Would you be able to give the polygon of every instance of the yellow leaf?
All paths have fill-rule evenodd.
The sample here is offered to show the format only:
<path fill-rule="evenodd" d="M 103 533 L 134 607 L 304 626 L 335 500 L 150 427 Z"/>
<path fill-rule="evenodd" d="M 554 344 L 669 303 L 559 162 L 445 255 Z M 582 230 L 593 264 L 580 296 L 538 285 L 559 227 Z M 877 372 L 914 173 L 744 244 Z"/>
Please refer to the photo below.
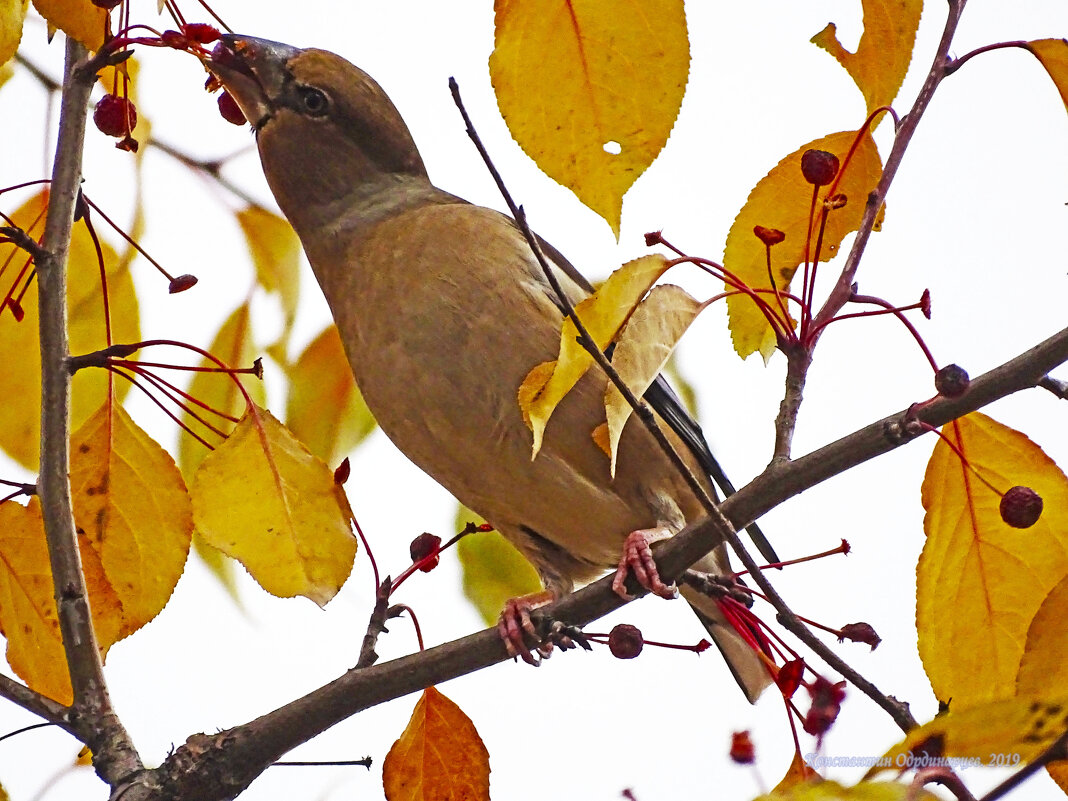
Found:
<path fill-rule="evenodd" d="M 232 369 L 251 366 L 257 354 L 252 336 L 249 304 L 240 305 L 225 321 L 207 350 Z M 188 391 L 193 398 L 222 413 L 237 417 L 243 414 L 246 408 L 245 400 L 232 377 L 223 373 L 195 372 Z M 178 462 L 184 476 L 190 478 L 207 454 L 207 449 L 184 431 L 179 440 Z M 265 395 L 262 380 L 243 375 L 239 379 L 255 403 L 263 404 Z M 194 405 L 195 412 L 224 433 L 230 433 L 235 424 Z M 208 431 L 188 413 L 183 413 L 181 421 L 213 444 L 219 437 Z M 200 362 L 199 367 L 217 368 L 215 361 L 205 359 Z"/>
<path fill-rule="evenodd" d="M 620 377 L 637 398 L 641 398 L 670 358 L 679 340 L 705 306 L 679 287 L 671 284 L 653 287 L 644 301 L 637 306 L 619 337 L 612 358 L 612 363 Z M 619 443 L 624 427 L 633 409 L 615 385 L 609 382 L 606 389 L 605 402 L 609 439 L 612 477 L 614 476 Z"/>
<path fill-rule="evenodd" d="M 184 569 L 192 533 L 192 510 L 186 487 L 172 457 L 132 421 L 121 405 L 106 403 L 71 436 L 72 469 L 70 475 L 74 513 L 79 533 L 98 556 L 105 576 L 122 605 L 123 624 L 120 636 L 126 636 L 149 622 L 163 609 Z"/>
<path fill-rule="evenodd" d="M 387 801 L 478 801 L 489 798 L 489 755 L 472 722 L 457 705 L 434 688 L 430 687 L 425 690 L 416 705 L 407 727 L 389 751 L 383 763 L 383 784 Z"/>
<path fill-rule="evenodd" d="M 818 783 L 822 781 L 821 775 L 806 763 L 799 751 L 795 751 L 791 763 L 783 777 L 773 790 L 771 797 L 774 798 L 776 793 L 783 793 L 799 786 L 811 783 Z"/>
<path fill-rule="evenodd" d="M 604 349 L 612 341 L 635 307 L 653 284 L 669 267 L 668 261 L 661 255 L 648 255 L 627 263 L 613 273 L 597 291 L 576 306 L 574 310 L 599 348 Z M 559 356 L 552 373 L 537 396 L 525 407 L 533 433 L 533 456 L 540 450 L 545 428 L 552 413 L 559 403 L 593 364 L 593 358 L 577 340 L 578 331 L 571 319 L 567 317 L 562 324 Z M 529 390 L 528 381 L 534 384 L 529 374 L 523 385 Z M 543 370 L 543 364 L 534 369 Z"/>
<path fill-rule="evenodd" d="M 0 364 L 5 364 L 4 387 L 4 414 L 0 416 L 0 446 L 14 459 L 28 469 L 36 471 L 39 451 L 40 393 L 40 361 L 38 331 L 38 287 L 35 279 L 20 303 L 26 315 L 19 323 L 6 308 L 0 315 Z M 68 268 L 68 321 L 71 353 L 78 354 L 91 352 L 106 346 L 100 271 L 96 250 L 84 223 L 76 223 L 73 230 Z M 101 241 L 108 286 L 114 342 L 137 342 L 140 336 L 137 298 L 129 270 L 124 268 L 112 247 Z M 76 429 L 103 403 L 108 394 L 109 375 L 99 367 L 79 370 L 72 378 L 71 426 Z M 47 193 L 40 193 L 31 198 L 12 215 L 17 225 L 38 237 L 43 230 Z M 4 275 L 17 274 L 25 262 L 25 254 L 10 245 L 0 244 L 0 266 L 10 259 L 11 265 Z M 123 398 L 130 387 L 125 380 L 116 379 L 114 387 L 117 398 Z M 0 295 L 10 286 L 4 283 Z"/>
<path fill-rule="evenodd" d="M 936 696 L 959 710 L 978 703 L 1014 695 L 1029 626 L 1050 590 L 1068 573 L 1068 480 L 1047 455 L 1023 434 L 975 412 L 944 427 L 943 434 L 958 447 L 978 473 L 1003 492 L 1016 484 L 1029 486 L 1044 498 L 1044 513 L 1037 523 L 1027 530 L 1013 529 L 1000 519 L 1000 497 L 963 466 L 958 456 L 940 439 L 935 446 L 921 488 L 926 542 L 917 567 L 917 623 L 920 655 Z"/>
<path fill-rule="evenodd" d="M 477 531 L 462 538 L 457 544 L 457 554 L 462 568 L 464 596 L 475 606 L 486 626 L 495 624 L 506 602 L 510 599 L 537 592 L 542 589 L 541 581 L 533 567 L 512 544 L 496 531 Z M 459 531 L 469 522 L 481 522 L 481 518 L 461 506 L 456 514 L 456 527 Z"/>
<path fill-rule="evenodd" d="M 828 261 L 836 255 L 845 236 L 859 228 L 868 196 L 877 184 L 882 172 L 882 163 L 871 135 L 863 135 L 848 165 L 845 158 L 858 135 L 852 130 L 829 135 L 808 143 L 783 159 L 755 186 L 728 233 L 724 253 L 724 267 L 752 289 L 770 289 L 765 245 L 753 232 L 755 226 L 777 229 L 785 233 L 785 240 L 771 248 L 771 260 L 777 286 L 781 291 L 788 287 L 796 269 L 805 259 L 813 187 L 803 177 L 799 163 L 804 152 L 811 148 L 831 152 L 840 159 L 842 173 L 834 192 L 846 195 L 846 206 L 829 212 L 820 255 L 820 261 Z M 776 345 L 773 331 L 752 299 L 743 295 L 734 295 L 727 299 L 734 348 L 743 359 L 758 351 L 767 359 Z M 775 302 L 769 294 L 763 298 L 775 309 Z M 809 248 L 810 255 L 815 246 L 815 230 Z M 817 203 L 815 226 L 820 211 Z"/>
<path fill-rule="evenodd" d="M 868 113 L 881 106 L 888 105 L 894 100 L 908 70 L 923 7 L 923 0 L 863 0 L 863 31 L 855 54 L 846 51 L 836 37 L 836 26 L 832 23 L 811 39 L 813 43 L 830 53 L 848 72 L 864 96 Z"/>
<path fill-rule="evenodd" d="M 759 796 L 755 801 L 938 801 L 938 797 L 922 789 L 918 792 L 913 791 L 909 784 L 897 782 L 875 782 L 865 781 L 853 786 L 844 786 L 834 781 L 810 781 L 808 782 L 776 787 L 770 794 Z"/>
<path fill-rule="evenodd" d="M 236 216 L 247 241 L 259 284 L 267 291 L 278 293 L 284 316 L 284 331 L 280 339 L 286 341 L 295 316 L 299 300 L 301 244 L 288 221 L 258 206 L 249 206 L 237 212 Z"/>
<path fill-rule="evenodd" d="M 0 630 L 7 639 L 7 660 L 13 671 L 33 689 L 61 703 L 70 704 L 73 699 L 57 615 L 51 570 L 38 497 L 31 497 L 26 507 L 10 501 L 0 505 Z M 121 607 L 104 577 L 97 559 L 83 536 L 79 543 L 98 645 L 102 656 L 121 635 Z"/>
<path fill-rule="evenodd" d="M 18 48 L 21 39 L 23 25 L 28 5 L 28 0 L 0 0 L 0 65 L 6 64 L 14 55 Z"/>
<path fill-rule="evenodd" d="M 305 596 L 323 606 L 333 597 L 350 574 L 357 545 L 336 498 L 332 471 L 308 450 L 270 413 L 254 404 L 224 443 L 204 459 L 194 478 L 192 492 L 195 526 L 209 544 L 241 562 L 266 591 L 280 597 Z"/>
<path fill-rule="evenodd" d="M 491 77 L 501 112 L 518 144 L 550 177 L 572 190 L 584 204 L 606 219 L 618 239 L 623 195 L 663 148 L 677 116 L 688 79 L 689 51 L 683 0 L 635 0 L 614 4 L 610 14 L 595 0 L 568 2 L 561 0 L 495 0 L 495 48 L 490 58 Z"/>
<path fill-rule="evenodd" d="M 1040 698 L 1032 695 L 982 703 L 960 711 L 954 709 L 911 731 L 902 742 L 890 749 L 867 774 L 872 775 L 886 769 L 904 769 L 923 766 L 909 761 L 909 751 L 914 759 L 921 759 L 924 752 L 932 756 L 968 760 L 956 763 L 960 767 L 985 765 L 1005 767 L 1021 766 L 1034 759 L 1053 743 L 1068 727 L 1068 696 Z"/>
<path fill-rule="evenodd" d="M 1050 76 L 1057 88 L 1063 102 L 1068 111 L 1068 39 L 1045 39 L 1028 42 L 1027 48 L 1040 62 Z"/>
<path fill-rule="evenodd" d="M 333 467 L 375 428 L 375 421 L 355 383 L 351 369 L 335 326 L 331 325 L 318 335 L 307 347 L 288 371 L 290 381 L 285 423 L 314 454 Z"/>
<path fill-rule="evenodd" d="M 103 43 L 108 26 L 108 11 L 98 7 L 89 0 L 33 0 L 33 4 L 42 17 L 51 25 L 78 41 L 92 51 L 97 51 Z"/>
<path fill-rule="evenodd" d="M 1031 620 L 1017 677 L 1016 692 L 1020 695 L 1068 695 L 1068 661 L 1064 658 L 1068 650 L 1068 629 L 1064 626 L 1068 617 L 1068 575 L 1060 580 L 1046 596 Z"/>

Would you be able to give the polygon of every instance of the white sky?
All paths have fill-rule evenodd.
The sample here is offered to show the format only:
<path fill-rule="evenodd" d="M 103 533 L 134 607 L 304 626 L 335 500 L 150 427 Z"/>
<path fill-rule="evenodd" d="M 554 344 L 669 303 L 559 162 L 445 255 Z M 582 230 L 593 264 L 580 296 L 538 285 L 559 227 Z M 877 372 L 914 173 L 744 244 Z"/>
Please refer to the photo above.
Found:
<path fill-rule="evenodd" d="M 807 40 L 832 19 L 847 46 L 859 35 L 859 2 L 690 3 L 693 68 L 686 102 L 666 151 L 627 197 L 619 246 L 606 225 L 538 172 L 507 135 L 490 91 L 486 63 L 492 44 L 492 4 L 425 2 L 218 2 L 214 8 L 239 32 L 339 51 L 378 78 L 407 119 L 434 180 L 444 188 L 484 205 L 502 205 L 450 102 L 446 79 L 456 75 L 474 120 L 514 195 L 525 204 L 534 227 L 595 279 L 642 251 L 641 234 L 658 228 L 686 250 L 718 259 L 728 227 L 754 183 L 784 155 L 824 133 L 855 128 L 863 118 L 862 99 L 843 69 Z M 942 85 L 891 191 L 884 232 L 873 237 L 859 279 L 862 291 L 906 304 L 930 287 L 936 316 L 919 327 L 937 358 L 980 374 L 1065 325 L 1068 113 L 1036 60 L 1016 49 L 977 58 Z M 729 732 L 750 727 L 758 750 L 757 770 L 768 787 L 782 777 L 792 749 L 781 705 L 771 692 L 756 708 L 745 703 L 717 657 L 651 650 L 625 663 L 600 650 L 556 656 L 538 671 L 509 663 L 441 686 L 472 718 L 490 751 L 494 798 L 577 797 L 608 801 L 630 786 L 641 801 L 686 797 L 749 798 L 759 791 L 752 772 L 728 763 Z M 350 582 L 324 613 L 308 601 L 274 600 L 244 576 L 238 609 L 194 560 L 160 618 L 112 650 L 107 669 L 116 706 L 148 763 L 156 764 L 189 735 L 242 723 L 337 676 L 355 661 L 370 605 L 371 574 L 361 554 Z M 868 620 L 885 640 L 879 650 L 843 645 L 845 658 L 926 721 L 936 709 L 914 646 L 914 567 L 923 542 L 918 488 L 933 441 L 929 438 L 826 483 L 769 515 L 763 523 L 782 556 L 800 556 L 850 539 L 853 555 L 784 571 L 773 579 L 798 612 L 830 624 Z M 246 296 L 251 271 L 228 198 L 150 151 L 146 197 L 149 226 L 142 243 L 173 272 L 199 275 L 196 289 L 172 298 L 145 262 L 135 265 L 145 336 L 173 336 L 206 346 L 224 316 Z M 884 321 L 844 324 L 823 338 L 811 376 L 794 449 L 799 455 L 932 393 L 929 368 L 903 328 Z M 691 329 L 682 357 L 683 372 L 699 386 L 702 424 L 737 484 L 756 474 L 769 459 L 784 360 L 740 362 L 731 352 L 722 311 L 714 310 Z M 424 529 L 448 536 L 453 510 L 450 498 L 377 435 L 354 456 L 349 495 L 383 570 L 396 574 L 407 562 L 408 542 Z M 272 768 L 242 797 L 251 800 L 377 797 L 382 757 L 411 714 L 413 696 L 363 713 L 289 756 L 295 759 L 375 758 L 373 770 Z M 251 145 L 251 136 L 219 119 L 194 59 L 158 49 L 145 54 L 141 106 L 159 137 L 194 154 L 217 157 Z M 959 31 L 955 56 L 994 41 L 1068 35 L 1068 4 L 1055 0 L 972 0 Z M 42 94 L 23 71 L 0 91 L 0 119 L 21 121 L 5 127 L 0 185 L 42 176 Z M 477 616 L 458 595 L 459 570 L 450 556 L 437 571 L 406 584 L 402 600 L 417 609 L 428 645 L 480 629 Z M 63 733 L 45 729 L 0 744 L 0 780 L 16 801 L 32 798 L 78 749 Z M 899 737 L 895 728 L 869 701 L 853 691 L 823 750 L 832 756 L 879 755 Z M 1037 440 L 1062 466 L 1068 464 L 1063 404 L 1037 390 L 987 410 Z M 129 158 L 91 131 L 85 191 L 121 220 L 130 216 Z M 647 598 L 590 628 L 605 632 L 616 622 L 633 622 L 651 638 L 691 643 L 703 634 L 683 605 Z M 903 113 L 920 85 L 943 22 L 944 3 L 931 1 L 920 31 L 917 60 L 896 105 Z M 61 778 L 46 799 L 106 798 L 103 786 L 85 769 Z M 308 272 L 297 347 L 321 329 L 327 313 Z M 226 174 L 265 202 L 272 203 L 252 154 L 233 162 Z M 63 46 L 45 47 L 42 26 L 30 23 L 26 53 L 58 76 Z M 411 626 L 398 620 L 379 646 L 384 659 L 415 648 Z M 135 405 L 135 416 L 164 442 L 175 435 L 146 405 Z M 0 703 L 0 733 L 34 722 L 32 716 Z M 1048 798 L 1053 786 L 1040 776 L 1015 797 Z M 978 790 L 1001 777 L 972 770 L 967 775 Z M 20 477 L 15 467 L 0 461 L 0 477 Z M 155 4 L 142 0 L 134 8 L 147 15 Z"/>

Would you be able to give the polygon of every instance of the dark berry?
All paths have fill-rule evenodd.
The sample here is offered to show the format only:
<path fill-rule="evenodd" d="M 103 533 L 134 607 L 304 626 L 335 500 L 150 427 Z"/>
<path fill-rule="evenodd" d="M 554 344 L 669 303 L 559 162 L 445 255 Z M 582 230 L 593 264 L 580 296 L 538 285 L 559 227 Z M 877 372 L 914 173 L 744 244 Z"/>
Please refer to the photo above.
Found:
<path fill-rule="evenodd" d="M 224 90 L 218 97 L 218 106 L 221 116 L 227 121 L 236 125 L 243 125 L 246 121 L 244 114 L 232 96 Z"/>
<path fill-rule="evenodd" d="M 190 274 L 183 274 L 171 279 L 168 290 L 170 294 L 176 294 L 187 290 L 193 287 L 197 283 L 198 279 L 194 276 Z"/>
<path fill-rule="evenodd" d="M 663 242 L 661 231 L 654 231 L 652 232 L 647 232 L 644 236 L 646 246 L 651 247 Z"/>
<path fill-rule="evenodd" d="M 920 306 L 921 311 L 928 320 L 931 319 L 932 310 L 931 303 L 931 294 L 929 289 L 925 289 L 921 295 Z"/>
<path fill-rule="evenodd" d="M 841 710 L 841 704 L 845 696 L 845 681 L 833 683 L 821 676 L 817 677 L 808 688 L 812 699 L 812 703 L 803 723 L 804 730 L 810 734 L 822 737 L 832 726 Z"/>
<path fill-rule="evenodd" d="M 441 537 L 425 532 L 414 538 L 410 545 L 410 555 L 413 563 L 423 562 L 419 569 L 423 572 L 429 572 L 437 566 L 440 560 L 438 553 L 441 543 Z"/>
<path fill-rule="evenodd" d="M 105 94 L 95 107 L 93 117 L 95 126 L 106 135 L 117 137 L 125 137 L 136 124 L 136 110 L 134 104 L 125 97 L 109 94 Z"/>
<path fill-rule="evenodd" d="M 749 731 L 732 732 L 731 746 L 729 753 L 731 760 L 738 764 L 752 764 L 755 760 L 755 748 L 750 735 Z"/>
<path fill-rule="evenodd" d="M 963 395 L 968 389 L 970 382 L 969 374 L 957 364 L 950 364 L 938 370 L 935 376 L 935 388 L 940 395 L 947 398 L 957 398 Z"/>
<path fill-rule="evenodd" d="M 753 232 L 768 248 L 785 240 L 785 233 L 777 229 L 763 227 L 758 225 L 754 227 Z"/>
<path fill-rule="evenodd" d="M 847 624 L 841 628 L 840 632 L 839 643 L 847 639 L 852 641 L 867 644 L 874 650 L 880 644 L 881 640 L 877 633 L 870 624 L 863 622 L 852 623 Z"/>
<path fill-rule="evenodd" d="M 611 653 L 618 659 L 631 659 L 637 657 L 643 649 L 644 641 L 640 630 L 635 626 L 628 624 L 617 624 L 609 634 L 608 643 Z"/>
<path fill-rule="evenodd" d="M 839 168 L 839 159 L 832 153 L 826 151 L 810 149 L 804 152 L 801 159 L 801 169 L 805 180 L 816 186 L 823 186 L 829 184 L 837 175 Z"/>
<path fill-rule="evenodd" d="M 91 0 L 93 5 L 99 8 L 110 10 L 121 4 L 122 0 Z"/>
<path fill-rule="evenodd" d="M 1040 518 L 1043 508 L 1043 498 L 1030 487 L 1022 486 L 1014 486 L 1003 495 L 1000 502 L 1000 514 L 1004 522 L 1013 527 L 1023 529 L 1033 526 Z"/>
<path fill-rule="evenodd" d="M 334 471 L 334 483 L 338 485 L 342 485 L 347 482 L 351 471 L 349 458 L 347 456 Z"/>
<path fill-rule="evenodd" d="M 166 45 L 174 49 L 185 50 L 189 43 L 189 39 L 181 32 L 173 30 L 165 30 L 160 35 L 160 40 Z"/>

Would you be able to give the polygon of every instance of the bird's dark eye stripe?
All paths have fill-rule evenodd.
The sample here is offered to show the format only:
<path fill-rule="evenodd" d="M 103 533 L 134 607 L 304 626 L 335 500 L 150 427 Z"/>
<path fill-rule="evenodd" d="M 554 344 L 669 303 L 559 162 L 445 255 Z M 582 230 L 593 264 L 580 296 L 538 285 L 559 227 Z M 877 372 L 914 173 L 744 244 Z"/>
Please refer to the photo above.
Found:
<path fill-rule="evenodd" d="M 312 87 L 299 87 L 298 92 L 301 104 L 303 110 L 312 116 L 321 116 L 327 113 L 329 106 L 329 101 L 327 95 L 320 90 Z"/>

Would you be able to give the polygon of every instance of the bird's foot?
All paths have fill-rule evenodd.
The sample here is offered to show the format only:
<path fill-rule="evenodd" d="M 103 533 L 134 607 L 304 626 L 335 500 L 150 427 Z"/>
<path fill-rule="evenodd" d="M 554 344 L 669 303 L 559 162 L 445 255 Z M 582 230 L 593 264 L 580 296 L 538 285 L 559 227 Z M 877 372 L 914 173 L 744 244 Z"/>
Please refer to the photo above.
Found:
<path fill-rule="evenodd" d="M 537 667 L 544 660 L 549 658 L 553 649 L 554 639 L 542 637 L 531 617 L 532 611 L 549 603 L 555 599 L 549 590 L 509 599 L 506 603 L 498 622 L 498 632 L 511 658 L 520 658 L 528 664 Z M 568 640 L 567 645 L 560 641 L 562 650 L 572 646 L 572 641 Z M 527 643 L 536 643 L 533 648 Z"/>
<path fill-rule="evenodd" d="M 659 597 L 670 599 L 677 597 L 677 590 L 674 584 L 667 585 L 661 579 L 653 557 L 652 544 L 670 538 L 674 534 L 668 528 L 661 528 L 638 530 L 630 533 L 625 540 L 623 551 L 612 585 L 613 589 L 620 597 L 630 601 L 633 597 L 626 591 L 625 584 L 628 572 L 632 571 L 640 586 Z"/>

